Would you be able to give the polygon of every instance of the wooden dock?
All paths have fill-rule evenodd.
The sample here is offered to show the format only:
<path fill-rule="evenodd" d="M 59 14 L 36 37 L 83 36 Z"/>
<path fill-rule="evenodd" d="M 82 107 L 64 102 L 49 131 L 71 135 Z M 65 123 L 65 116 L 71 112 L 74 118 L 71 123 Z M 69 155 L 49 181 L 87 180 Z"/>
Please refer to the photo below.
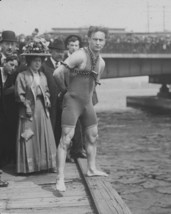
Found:
<path fill-rule="evenodd" d="M 86 167 L 86 160 L 78 159 L 77 164 L 73 163 L 66 163 L 66 183 L 67 191 L 63 193 L 56 191 L 55 186 L 56 173 L 43 173 L 35 174 L 27 176 L 17 176 L 13 174 L 11 170 L 5 170 L 2 178 L 9 181 L 9 186 L 5 188 L 0 188 L 0 214 L 31 214 L 52 214 L 56 213 L 61 214 L 125 214 L 132 214 L 128 208 L 116 191 L 112 188 L 107 178 L 91 177 L 85 177 Z"/>
<path fill-rule="evenodd" d="M 134 107 L 142 108 L 151 110 L 155 111 L 166 112 L 168 113 L 171 112 L 171 99 L 169 98 L 164 98 L 157 96 L 129 96 L 126 98 L 127 106 Z"/>

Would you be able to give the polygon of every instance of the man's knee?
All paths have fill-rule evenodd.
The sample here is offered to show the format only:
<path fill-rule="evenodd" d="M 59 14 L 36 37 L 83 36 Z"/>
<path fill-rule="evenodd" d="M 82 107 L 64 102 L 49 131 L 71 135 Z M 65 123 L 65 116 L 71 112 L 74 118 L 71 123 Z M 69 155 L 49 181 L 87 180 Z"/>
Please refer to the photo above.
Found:
<path fill-rule="evenodd" d="M 59 145 L 65 150 L 67 150 L 71 142 L 71 140 L 73 137 L 74 133 L 74 129 L 69 128 L 71 129 L 66 129 L 62 130 L 62 135 L 60 140 L 60 144 Z"/>
<path fill-rule="evenodd" d="M 87 130 L 85 134 L 87 144 L 88 143 L 95 144 L 97 140 L 98 136 L 98 131 L 96 127 L 94 128 L 93 128 L 89 130 Z"/>
<path fill-rule="evenodd" d="M 67 151 L 68 148 L 70 143 L 70 140 L 67 139 L 67 137 L 61 137 L 59 145 L 60 147 Z"/>

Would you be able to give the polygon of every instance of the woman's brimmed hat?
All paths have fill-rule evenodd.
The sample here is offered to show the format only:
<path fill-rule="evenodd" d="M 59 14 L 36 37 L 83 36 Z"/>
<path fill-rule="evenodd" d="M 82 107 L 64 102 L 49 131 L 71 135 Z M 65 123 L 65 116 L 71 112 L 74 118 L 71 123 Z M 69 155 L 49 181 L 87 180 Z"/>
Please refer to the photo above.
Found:
<path fill-rule="evenodd" d="M 23 53 L 22 52 L 21 56 L 33 56 L 48 57 L 52 55 L 49 52 L 49 50 L 45 42 L 45 41 L 38 39 L 40 40 L 35 40 L 30 42 L 23 47 L 22 49 Z"/>

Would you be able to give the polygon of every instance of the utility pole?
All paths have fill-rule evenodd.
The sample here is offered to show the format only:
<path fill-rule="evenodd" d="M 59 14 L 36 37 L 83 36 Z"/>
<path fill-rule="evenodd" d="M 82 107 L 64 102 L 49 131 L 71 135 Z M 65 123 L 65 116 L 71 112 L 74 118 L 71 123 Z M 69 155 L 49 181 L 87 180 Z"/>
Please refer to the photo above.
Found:
<path fill-rule="evenodd" d="M 147 2 L 147 31 L 149 34 L 150 30 L 150 20 L 149 7 L 149 2 Z"/>
<path fill-rule="evenodd" d="M 163 6 L 163 31 L 164 33 L 166 29 L 165 28 L 165 6 Z"/>

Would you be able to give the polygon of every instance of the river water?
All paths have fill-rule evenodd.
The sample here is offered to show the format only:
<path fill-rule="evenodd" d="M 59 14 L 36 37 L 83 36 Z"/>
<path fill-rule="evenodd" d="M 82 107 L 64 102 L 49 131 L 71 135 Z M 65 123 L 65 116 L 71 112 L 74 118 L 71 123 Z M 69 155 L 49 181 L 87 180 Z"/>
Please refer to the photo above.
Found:
<path fill-rule="evenodd" d="M 101 80 L 102 84 L 97 90 L 99 102 L 96 107 L 99 123 L 99 128 L 98 151 L 97 160 L 103 170 L 109 173 L 109 180 L 114 188 L 115 188 L 132 212 L 134 214 L 171 214 L 171 115 L 160 113 L 150 112 L 143 110 L 131 108 L 126 106 L 126 96 L 132 96 L 153 95 L 157 94 L 159 87 L 158 85 L 154 86 L 142 83 L 128 83 L 113 79 Z"/>

